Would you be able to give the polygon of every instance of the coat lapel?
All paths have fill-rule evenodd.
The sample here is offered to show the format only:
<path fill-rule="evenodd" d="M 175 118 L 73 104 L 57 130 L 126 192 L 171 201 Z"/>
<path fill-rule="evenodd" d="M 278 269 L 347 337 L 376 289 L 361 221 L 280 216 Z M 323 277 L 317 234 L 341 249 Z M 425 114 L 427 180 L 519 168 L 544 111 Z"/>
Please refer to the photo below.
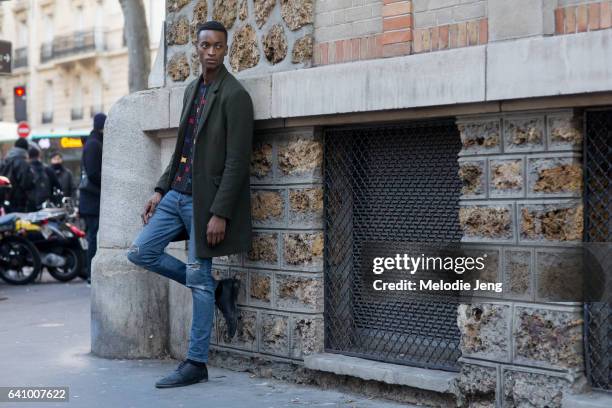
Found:
<path fill-rule="evenodd" d="M 196 136 L 200 133 L 203 127 L 210 112 L 210 110 L 216 100 L 217 94 L 224 79 L 227 74 L 227 70 L 224 65 L 222 65 L 217 77 L 213 83 L 208 93 L 209 97 L 207 98 L 206 105 L 204 109 L 200 114 L 198 121 L 198 127 L 197 131 Z"/>

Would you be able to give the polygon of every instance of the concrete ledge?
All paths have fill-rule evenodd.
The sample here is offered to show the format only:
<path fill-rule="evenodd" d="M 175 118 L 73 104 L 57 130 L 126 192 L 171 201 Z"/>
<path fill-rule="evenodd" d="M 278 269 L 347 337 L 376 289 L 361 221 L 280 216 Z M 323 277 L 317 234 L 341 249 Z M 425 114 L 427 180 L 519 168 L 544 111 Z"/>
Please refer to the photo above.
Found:
<path fill-rule="evenodd" d="M 355 377 L 365 380 L 372 380 L 391 384 L 402 385 L 425 390 L 442 393 L 453 393 L 453 386 L 457 373 L 411 367 L 379 362 L 337 354 L 321 353 L 305 357 L 304 362 L 306 368 L 310 369 Z"/>
<path fill-rule="evenodd" d="M 581 394 L 571 395 L 565 394 L 562 401 L 562 407 L 567 408 L 608 408 L 612 407 L 612 393 L 598 392 L 592 392 L 587 394 Z"/>

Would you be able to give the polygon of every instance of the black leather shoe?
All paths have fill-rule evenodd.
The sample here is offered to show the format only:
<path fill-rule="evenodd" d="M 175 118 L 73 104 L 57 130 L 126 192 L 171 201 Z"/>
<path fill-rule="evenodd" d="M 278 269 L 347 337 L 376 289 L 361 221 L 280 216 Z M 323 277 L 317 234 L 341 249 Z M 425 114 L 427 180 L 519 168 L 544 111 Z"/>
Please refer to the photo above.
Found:
<path fill-rule="evenodd" d="M 182 361 L 174 372 L 158 381 L 155 383 L 156 388 L 168 388 L 185 386 L 197 383 L 201 381 L 207 382 L 208 378 L 207 366 L 199 367 L 187 361 Z"/>
<path fill-rule="evenodd" d="M 230 278 L 228 279 L 222 279 L 218 284 L 215 293 L 215 302 L 225 318 L 227 330 L 227 334 L 230 339 L 234 337 L 237 327 L 237 310 L 236 303 L 240 287 L 240 281 L 237 279 Z"/>

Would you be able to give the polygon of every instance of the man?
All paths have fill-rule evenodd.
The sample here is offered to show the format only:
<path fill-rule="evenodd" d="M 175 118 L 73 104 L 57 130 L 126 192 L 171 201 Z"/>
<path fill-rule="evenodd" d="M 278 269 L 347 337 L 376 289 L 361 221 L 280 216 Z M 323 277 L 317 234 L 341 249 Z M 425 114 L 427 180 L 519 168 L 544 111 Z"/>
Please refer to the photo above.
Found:
<path fill-rule="evenodd" d="M 87 260 L 88 285 L 91 283 L 91 263 L 97 248 L 97 236 L 99 225 L 100 193 L 101 183 L 103 140 L 104 125 L 107 116 L 102 113 L 99 113 L 94 116 L 93 123 L 93 129 L 90 133 L 83 150 L 81 165 L 81 182 L 79 186 L 79 215 L 85 221 L 86 229 L 86 238 L 88 243 Z"/>
<path fill-rule="evenodd" d="M 60 185 L 63 192 L 63 197 L 69 197 L 74 198 L 75 194 L 75 185 L 72 172 L 63 165 L 63 157 L 61 153 L 56 151 L 52 155 L 50 160 L 51 162 L 51 167 L 55 173 Z"/>
<path fill-rule="evenodd" d="M 28 150 L 29 146 L 27 139 L 19 138 L 15 143 L 13 148 L 10 149 L 4 161 L 0 167 L 0 175 L 8 177 L 11 182 L 12 188 L 5 198 L 10 203 L 6 209 L 6 213 L 13 212 L 27 212 L 28 196 L 34 186 L 33 181 L 33 176 L 29 164 Z"/>
<path fill-rule="evenodd" d="M 188 85 L 185 91 L 176 147 L 170 162 L 157 184 L 154 194 L 146 204 L 142 215 L 144 226 L 128 252 L 128 257 L 131 262 L 181 283 L 191 289 L 193 302 L 192 322 L 187 357 L 174 372 L 156 383 L 157 388 L 185 386 L 209 379 L 206 366 L 214 312 L 216 283 L 211 274 L 212 257 L 248 251 L 251 243 L 251 226 L 249 173 L 253 126 L 253 108 L 250 96 L 223 64 L 227 51 L 227 31 L 220 22 L 210 21 L 198 27 L 196 47 L 203 73 Z M 235 286 L 223 287 L 219 306 L 227 319 L 230 336 L 235 329 Z M 187 264 L 165 253 L 164 248 L 184 230 L 188 231 L 189 239 Z"/>
<path fill-rule="evenodd" d="M 41 152 L 37 146 L 31 146 L 28 151 L 31 169 L 32 169 L 34 186 L 28 195 L 28 211 L 31 212 L 40 210 L 45 201 L 53 201 L 54 197 L 54 193 L 56 189 L 61 191 L 61 186 L 56 176 L 54 171 L 40 161 L 40 156 Z"/>

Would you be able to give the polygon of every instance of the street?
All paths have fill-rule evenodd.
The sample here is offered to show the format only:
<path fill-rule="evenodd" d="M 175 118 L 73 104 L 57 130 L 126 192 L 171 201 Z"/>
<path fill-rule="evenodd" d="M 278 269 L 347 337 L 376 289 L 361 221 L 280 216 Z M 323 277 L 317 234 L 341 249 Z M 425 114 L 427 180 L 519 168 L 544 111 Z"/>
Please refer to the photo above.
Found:
<path fill-rule="evenodd" d="M 69 386 L 69 403 L 0 403 L 0 407 L 117 407 L 245 407 L 352 407 L 373 408 L 400 407 L 398 404 L 340 392 L 321 390 L 313 387 L 291 384 L 269 379 L 251 378 L 250 374 L 209 367 L 209 382 L 181 388 L 161 390 L 154 388 L 154 382 L 176 367 L 177 362 L 173 360 L 110 360 L 98 358 L 90 354 L 90 289 L 80 278 L 65 284 L 54 281 L 47 274 L 41 282 L 24 286 L 10 286 L 0 281 L 0 386 Z"/>

